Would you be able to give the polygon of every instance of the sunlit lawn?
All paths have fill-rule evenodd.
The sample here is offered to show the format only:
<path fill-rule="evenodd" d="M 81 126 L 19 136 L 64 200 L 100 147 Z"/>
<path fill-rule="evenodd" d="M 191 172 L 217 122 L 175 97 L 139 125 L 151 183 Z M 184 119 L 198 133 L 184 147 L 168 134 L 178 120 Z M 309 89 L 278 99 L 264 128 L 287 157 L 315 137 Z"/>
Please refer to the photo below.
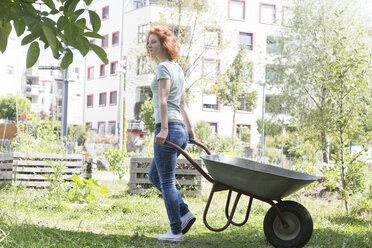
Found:
<path fill-rule="evenodd" d="M 59 204 L 48 201 L 44 192 L 13 188 L 0 189 L 0 247 L 164 247 L 168 246 L 189 247 L 270 247 L 264 235 L 263 228 L 263 219 L 270 205 L 254 200 L 251 215 L 247 224 L 241 227 L 230 226 L 227 230 L 217 233 L 209 231 L 203 224 L 202 217 L 205 204 L 209 193 L 208 189 L 204 190 L 201 196 L 184 198 L 197 218 L 197 222 L 184 237 L 185 241 L 180 244 L 164 243 L 156 240 L 156 235 L 167 231 L 169 226 L 162 199 L 153 191 L 146 194 L 138 195 L 128 194 L 128 181 L 101 181 L 111 191 L 105 195 L 99 195 L 97 201 L 87 204 L 73 204 L 67 203 Z M 308 198 L 298 194 L 289 198 L 303 204 L 312 215 L 314 223 L 314 230 L 313 235 L 307 247 L 372 247 L 372 223 L 370 214 L 345 216 L 345 211 L 340 201 L 336 200 L 330 202 L 325 199 Z M 208 218 L 213 226 L 219 227 L 225 224 L 223 212 L 225 204 L 226 193 L 222 192 L 217 194 L 211 208 Z M 236 221 L 242 220 L 246 210 L 247 199 L 241 202 Z"/>

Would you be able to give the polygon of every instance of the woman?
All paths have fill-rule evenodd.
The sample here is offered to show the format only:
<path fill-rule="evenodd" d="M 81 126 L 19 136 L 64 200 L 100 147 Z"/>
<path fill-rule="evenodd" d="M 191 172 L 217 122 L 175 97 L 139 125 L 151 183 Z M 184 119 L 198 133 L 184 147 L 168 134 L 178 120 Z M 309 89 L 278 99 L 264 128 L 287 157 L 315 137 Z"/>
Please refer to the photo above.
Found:
<path fill-rule="evenodd" d="M 151 83 L 151 89 L 153 93 L 153 101 L 156 127 L 155 131 L 154 152 L 154 156 L 149 173 L 149 181 L 162 193 L 171 228 L 166 234 L 160 234 L 157 236 L 158 240 L 169 241 L 183 241 L 183 236 L 190 228 L 197 218 L 190 212 L 175 186 L 175 170 L 176 162 L 179 152 L 174 149 L 164 144 L 165 140 L 169 141 L 185 149 L 189 138 L 194 138 L 193 129 L 185 102 L 184 83 L 184 74 L 181 67 L 174 61 L 177 57 L 179 52 L 179 47 L 173 33 L 164 27 L 152 27 L 147 36 L 147 50 L 149 57 L 158 64 L 155 77 Z"/>

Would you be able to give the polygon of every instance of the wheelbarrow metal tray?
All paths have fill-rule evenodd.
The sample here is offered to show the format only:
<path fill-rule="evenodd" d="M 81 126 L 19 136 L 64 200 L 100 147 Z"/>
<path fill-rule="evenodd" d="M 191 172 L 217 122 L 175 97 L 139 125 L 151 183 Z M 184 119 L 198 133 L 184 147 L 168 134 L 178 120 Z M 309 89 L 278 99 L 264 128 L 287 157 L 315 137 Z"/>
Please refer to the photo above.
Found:
<path fill-rule="evenodd" d="M 212 178 L 219 182 L 263 198 L 274 200 L 279 200 L 293 193 L 314 181 L 319 179 L 318 177 L 290 170 L 242 158 L 220 154 L 216 154 L 214 155 L 207 155 L 201 156 L 205 163 L 208 171 Z"/>

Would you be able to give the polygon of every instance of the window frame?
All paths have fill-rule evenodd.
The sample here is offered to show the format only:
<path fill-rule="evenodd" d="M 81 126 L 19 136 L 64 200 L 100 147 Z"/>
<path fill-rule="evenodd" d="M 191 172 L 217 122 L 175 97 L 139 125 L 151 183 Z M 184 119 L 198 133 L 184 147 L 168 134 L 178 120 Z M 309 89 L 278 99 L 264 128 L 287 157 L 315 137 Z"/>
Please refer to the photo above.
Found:
<path fill-rule="evenodd" d="M 117 72 L 116 72 L 118 64 L 118 61 L 114 61 L 110 62 L 110 74 L 111 76 L 116 75 L 117 75 Z M 115 64 L 116 64 L 115 72 L 113 73 L 112 69 L 112 65 Z"/>
<path fill-rule="evenodd" d="M 101 42 L 101 48 L 105 49 L 109 47 L 108 43 L 109 45 L 109 35 L 107 34 L 105 35 L 101 35 L 106 38 L 104 39 L 102 39 Z M 103 45 L 103 44 L 105 40 L 107 40 L 107 44 L 105 48 Z"/>
<path fill-rule="evenodd" d="M 215 132 L 213 135 L 215 135 L 219 133 L 218 130 L 218 126 L 219 128 L 218 122 L 212 121 L 207 121 L 207 122 L 211 127 L 211 124 L 215 124 L 216 125 Z"/>
<path fill-rule="evenodd" d="M 209 58 L 205 58 L 205 56 L 202 60 L 202 75 L 204 78 L 205 68 L 205 61 L 217 61 L 218 65 L 218 71 L 216 79 L 220 74 L 221 72 L 221 60 L 219 59 Z M 208 79 L 214 79 L 212 78 L 205 78 Z"/>
<path fill-rule="evenodd" d="M 105 64 L 100 64 L 100 78 L 108 77 L 107 76 L 107 65 Z M 105 74 L 102 74 L 103 69 L 104 67 L 104 70 Z"/>
<path fill-rule="evenodd" d="M 229 0 L 228 3 L 228 18 L 229 20 L 240 21 L 245 21 L 246 19 L 246 0 Z M 244 7 L 243 14 L 244 15 L 243 19 L 235 19 L 231 18 L 230 14 L 231 8 L 231 3 L 232 1 L 237 2 L 243 2 L 243 9 Z"/>
<path fill-rule="evenodd" d="M 276 12 L 277 12 L 276 4 L 260 2 L 259 7 L 259 23 L 262 24 L 271 25 L 275 25 L 277 16 Z M 262 6 L 264 5 L 269 6 L 273 6 L 274 8 L 274 12 L 273 23 L 268 23 L 262 22 Z"/>
<path fill-rule="evenodd" d="M 107 102 L 107 92 L 103 92 L 99 93 L 99 107 L 105 107 Z M 101 104 L 101 95 L 104 95 L 105 97 L 105 99 L 104 104 Z"/>
<path fill-rule="evenodd" d="M 148 62 L 146 54 L 141 56 L 137 56 L 137 62 L 136 75 L 145 75 L 150 73 L 150 64 Z M 145 70 L 142 71 L 142 66 L 141 62 L 144 63 Z"/>
<path fill-rule="evenodd" d="M 150 23 L 145 23 L 147 24 L 138 25 L 137 30 L 137 43 L 140 44 L 146 42 L 146 40 L 147 34 L 150 28 Z M 147 29 L 143 29 L 146 27 L 147 27 Z M 141 33 L 140 31 L 141 28 Z"/>
<path fill-rule="evenodd" d="M 94 78 L 94 66 L 91 66 L 87 68 L 87 80 L 93 80 Z M 90 74 L 90 70 L 93 69 L 92 74 L 91 76 Z"/>
<path fill-rule="evenodd" d="M 204 48 L 213 49 L 221 49 L 222 41 L 223 43 L 222 34 L 222 28 L 205 27 L 204 31 Z M 207 34 L 207 32 L 211 32 L 209 31 L 216 32 L 219 34 L 219 38 L 217 46 L 213 46 L 209 45 L 206 44 Z"/>
<path fill-rule="evenodd" d="M 208 94 L 210 92 L 206 91 L 202 91 L 202 111 L 211 112 L 220 112 L 221 110 L 221 105 L 217 95 L 213 94 L 214 95 L 216 96 L 217 104 L 217 109 L 211 108 L 205 108 L 204 105 L 204 95 Z"/>
<path fill-rule="evenodd" d="M 120 42 L 120 31 L 115 31 L 117 32 L 113 32 L 112 35 L 112 48 L 114 46 L 118 46 Z M 114 43 L 114 35 L 117 34 L 118 36 L 118 42 L 116 43 Z"/>
<path fill-rule="evenodd" d="M 86 108 L 93 108 L 94 106 L 94 94 L 88 94 L 87 97 Z M 89 101 L 88 100 L 90 96 L 92 100 L 91 103 L 91 105 L 88 105 Z"/>
<path fill-rule="evenodd" d="M 248 49 L 247 45 L 246 48 L 247 46 L 247 51 L 250 52 L 254 52 L 255 50 L 255 34 L 254 32 L 244 31 L 238 31 L 238 46 L 239 50 L 242 44 L 240 42 L 240 34 L 244 33 L 245 34 L 250 34 L 251 36 L 252 42 L 251 40 L 252 46 L 251 44 L 252 48 L 253 49 Z"/>
<path fill-rule="evenodd" d="M 109 14 L 110 10 L 109 9 L 109 5 L 104 6 L 102 8 L 102 12 L 101 19 L 102 21 L 110 19 L 109 18 Z M 108 13 L 106 18 L 104 18 L 104 9 L 108 8 L 106 9 L 108 9 Z"/>
<path fill-rule="evenodd" d="M 114 106 L 117 105 L 118 99 L 117 90 L 113 91 L 110 91 L 109 104 L 110 106 Z M 116 93 L 115 102 L 116 103 L 112 103 L 112 93 Z"/>
<path fill-rule="evenodd" d="M 107 122 L 108 126 L 107 124 L 107 130 L 105 131 L 109 131 L 109 126 L 110 124 L 114 124 L 114 133 L 113 134 L 110 132 L 106 132 L 107 134 L 116 135 L 116 131 L 117 127 L 116 124 L 116 120 L 112 120 L 114 121 L 109 121 Z"/>
<path fill-rule="evenodd" d="M 99 130 L 100 128 L 99 129 L 100 125 L 100 124 L 104 124 L 104 132 L 101 134 L 106 134 L 106 122 L 104 121 L 98 121 L 97 124 L 97 133 L 100 134 Z"/>

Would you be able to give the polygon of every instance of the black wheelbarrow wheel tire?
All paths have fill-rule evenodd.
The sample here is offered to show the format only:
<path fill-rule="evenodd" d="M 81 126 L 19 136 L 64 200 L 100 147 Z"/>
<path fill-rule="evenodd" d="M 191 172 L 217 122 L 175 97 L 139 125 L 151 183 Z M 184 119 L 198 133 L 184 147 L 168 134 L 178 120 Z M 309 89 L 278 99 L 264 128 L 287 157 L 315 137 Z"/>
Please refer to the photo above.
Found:
<path fill-rule="evenodd" d="M 313 223 L 312 218 L 310 214 L 306 208 L 302 205 L 296 202 L 292 201 L 285 201 L 277 203 L 277 206 L 282 214 L 284 218 L 289 225 L 286 229 L 282 224 L 273 207 L 271 207 L 265 216 L 263 226 L 265 235 L 268 241 L 275 247 L 303 247 L 308 242 L 312 235 L 313 229 Z"/>

